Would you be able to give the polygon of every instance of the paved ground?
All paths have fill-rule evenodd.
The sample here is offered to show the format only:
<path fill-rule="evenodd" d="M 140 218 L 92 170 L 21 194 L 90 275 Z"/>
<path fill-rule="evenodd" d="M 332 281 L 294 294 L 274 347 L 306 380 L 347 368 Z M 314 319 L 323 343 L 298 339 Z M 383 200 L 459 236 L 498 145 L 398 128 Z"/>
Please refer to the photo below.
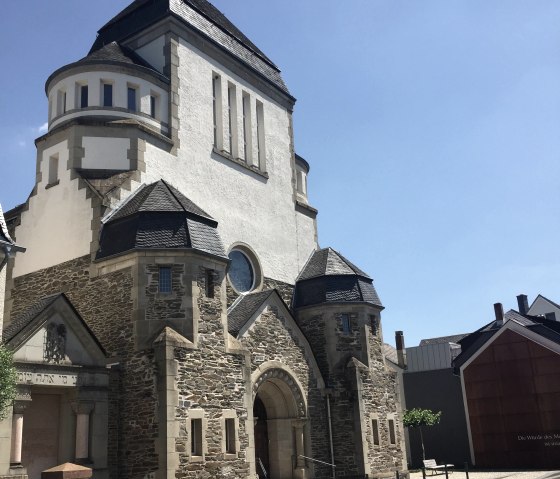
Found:
<path fill-rule="evenodd" d="M 494 471 L 469 471 L 469 479 L 549 479 L 560 479 L 560 471 L 518 471 L 496 470 Z M 464 471 L 457 470 L 452 474 L 449 475 L 449 479 L 466 479 L 466 475 Z M 410 474 L 410 479 L 422 479 L 422 472 L 415 472 Z M 433 479 L 445 479 L 445 474 L 435 475 Z M 430 474 L 428 473 L 426 477 L 429 478 Z"/>

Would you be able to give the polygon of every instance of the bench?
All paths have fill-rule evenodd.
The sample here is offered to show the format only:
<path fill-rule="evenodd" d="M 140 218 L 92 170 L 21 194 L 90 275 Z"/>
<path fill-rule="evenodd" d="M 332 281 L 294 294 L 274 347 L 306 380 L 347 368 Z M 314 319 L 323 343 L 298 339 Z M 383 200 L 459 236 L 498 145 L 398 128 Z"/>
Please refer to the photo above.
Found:
<path fill-rule="evenodd" d="M 448 464 L 438 465 L 435 460 L 436 459 L 429 459 L 427 460 L 423 460 L 424 469 L 427 471 L 431 471 L 432 475 L 435 473 L 444 473 L 446 469 L 450 472 L 453 472 L 454 465 L 452 464 Z"/>

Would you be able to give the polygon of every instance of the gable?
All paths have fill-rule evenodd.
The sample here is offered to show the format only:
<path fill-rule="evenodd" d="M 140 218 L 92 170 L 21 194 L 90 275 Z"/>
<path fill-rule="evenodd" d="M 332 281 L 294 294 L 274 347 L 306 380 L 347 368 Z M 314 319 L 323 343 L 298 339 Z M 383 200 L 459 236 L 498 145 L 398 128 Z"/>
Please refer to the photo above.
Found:
<path fill-rule="evenodd" d="M 18 363 L 51 364 L 70 366 L 106 366 L 106 355 L 93 333 L 84 322 L 65 295 L 60 294 L 44 298 L 6 327 L 4 337 L 6 344 L 14 353 L 14 361 Z"/>
<path fill-rule="evenodd" d="M 540 295 L 534 300 L 526 314 L 537 316 L 541 315 L 544 316 L 549 313 L 555 313 L 557 321 L 560 321 L 560 307 L 555 303 Z"/>
<path fill-rule="evenodd" d="M 309 368 L 313 371 L 318 382 L 317 387 L 324 388 L 324 381 L 311 347 L 307 339 L 295 321 L 291 313 L 277 291 L 273 290 L 270 294 L 266 295 L 259 306 L 239 329 L 237 339 L 242 343 L 251 336 L 252 331 L 266 320 L 275 322 L 276 334 L 276 345 L 280 345 L 282 332 L 291 337 L 294 343 L 302 350 Z M 258 354 L 258 351 L 250 351 L 254 354 Z"/>

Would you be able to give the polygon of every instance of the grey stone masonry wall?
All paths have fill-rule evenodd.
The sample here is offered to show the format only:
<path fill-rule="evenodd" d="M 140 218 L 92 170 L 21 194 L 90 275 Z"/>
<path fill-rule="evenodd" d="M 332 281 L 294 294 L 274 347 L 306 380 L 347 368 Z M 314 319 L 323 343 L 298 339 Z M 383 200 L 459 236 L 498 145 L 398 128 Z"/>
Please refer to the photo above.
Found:
<path fill-rule="evenodd" d="M 246 378 L 244 374 L 244 355 L 226 352 L 225 307 L 226 295 L 224 290 L 225 280 L 214 285 L 214 298 L 205 297 L 206 268 L 200 267 L 197 281 L 198 292 L 193 292 L 199 313 L 198 329 L 195 349 L 176 347 L 175 358 L 178 362 L 177 384 L 179 395 L 179 405 L 176 409 L 175 417 L 180 426 L 179 436 L 176 440 L 176 450 L 179 454 L 179 466 L 175 476 L 179 479 L 188 478 L 246 478 L 249 474 L 249 465 L 247 461 L 247 449 L 249 445 L 249 432 L 247 428 L 247 407 L 244 400 L 246 392 Z M 236 454 L 226 455 L 222 445 L 224 430 L 222 422 L 223 414 L 226 410 L 235 412 L 239 424 L 238 428 L 239 448 Z M 203 447 L 204 453 L 202 457 L 191 457 L 191 435 L 190 422 L 192 418 L 201 418 L 203 422 Z"/>
<path fill-rule="evenodd" d="M 118 412 L 110 410 L 109 445 L 117 452 L 111 451 L 109 455 L 109 467 L 112 479 L 140 478 L 157 469 L 158 460 L 154 443 L 158 428 L 154 413 L 156 405 L 155 375 L 152 354 L 144 351 L 136 352 L 134 347 L 133 304 L 131 294 L 134 282 L 132 271 L 130 267 L 97 276 L 93 274 L 89 255 L 14 279 L 11 292 L 12 318 L 27 309 L 42 297 L 59 292 L 64 292 L 106 350 L 109 357 L 113 357 L 119 364 L 120 378 L 112 377 L 109 401 L 112 408 L 118 403 Z"/>
<path fill-rule="evenodd" d="M 295 324 L 291 327 L 285 317 L 274 307 L 268 307 L 241 339 L 242 345 L 251 352 L 251 372 L 254 373 L 269 361 L 284 364 L 292 371 L 302 387 L 302 392 L 307 402 L 307 417 L 306 432 L 307 446 L 306 455 L 315 459 L 329 463 L 330 459 L 326 405 L 326 400 L 318 386 L 318 378 L 310 365 L 312 361 L 305 349 L 303 343 L 305 339 Z M 331 468 L 321 465 L 314 465 L 309 462 L 308 467 L 314 467 L 316 477 L 329 477 Z"/>
<path fill-rule="evenodd" d="M 145 266 L 145 272 L 148 276 L 147 283 L 145 289 L 146 303 L 145 320 L 164 320 L 168 319 L 179 320 L 187 320 L 189 312 L 184 302 L 184 298 L 186 293 L 184 273 L 185 275 L 185 269 L 183 264 L 149 264 Z M 171 293 L 159 293 L 159 274 L 161 266 L 167 266 L 171 268 L 172 289 Z"/>
<path fill-rule="evenodd" d="M 385 366 L 382 349 L 382 337 L 379 329 L 375 335 L 372 330 L 372 317 L 379 318 L 379 312 L 368 305 L 356 304 L 337 304 L 333 305 L 322 305 L 298 310 L 296 316 L 298 323 L 312 345 L 317 361 L 329 388 L 332 392 L 330 396 L 333 433 L 334 457 L 338 475 L 368 474 L 372 477 L 386 477 L 394 475 L 395 470 L 403 471 L 407 469 L 403 459 L 402 426 L 397 388 L 396 374 Z M 380 445 L 374 445 L 372 423 L 374 417 L 379 423 Z M 395 445 L 389 442 L 388 417 L 395 420 Z M 347 314 L 350 324 L 350 331 L 343 331 L 341 317 Z"/>

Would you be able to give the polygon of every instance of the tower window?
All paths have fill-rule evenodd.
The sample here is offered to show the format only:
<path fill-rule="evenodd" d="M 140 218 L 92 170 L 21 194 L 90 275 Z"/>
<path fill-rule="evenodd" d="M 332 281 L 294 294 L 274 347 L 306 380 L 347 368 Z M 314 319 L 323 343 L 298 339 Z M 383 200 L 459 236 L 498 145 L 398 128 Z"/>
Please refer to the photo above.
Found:
<path fill-rule="evenodd" d="M 389 436 L 390 444 L 395 446 L 396 442 L 396 436 L 395 423 L 394 419 L 389 419 L 388 422 Z"/>
<path fill-rule="evenodd" d="M 191 456 L 203 456 L 202 445 L 202 419 L 191 419 Z"/>
<path fill-rule="evenodd" d="M 159 267 L 159 287 L 158 289 L 159 293 L 172 293 L 172 282 L 171 267 Z"/>
<path fill-rule="evenodd" d="M 372 430 L 373 442 L 374 446 L 378 446 L 380 445 L 379 424 L 378 419 L 372 419 Z"/>
<path fill-rule="evenodd" d="M 234 454 L 238 451 L 236 451 L 235 428 L 235 418 L 226 418 L 225 421 L 225 452 L 230 454 Z"/>
<path fill-rule="evenodd" d="M 155 119 L 156 119 L 157 113 L 158 97 L 156 95 L 152 94 L 150 96 L 150 116 Z"/>
<path fill-rule="evenodd" d="M 87 108 L 88 106 L 88 85 L 81 85 L 80 88 L 80 108 Z"/>
<path fill-rule="evenodd" d="M 138 102 L 138 96 L 137 94 L 138 90 L 137 88 L 132 86 L 128 86 L 127 89 L 127 108 L 131 111 L 137 111 L 138 109 L 137 100 Z"/>
<path fill-rule="evenodd" d="M 377 317 L 374 315 L 370 315 L 370 319 L 372 335 L 375 336 L 379 335 L 378 334 L 378 332 L 379 326 Z"/>
<path fill-rule="evenodd" d="M 59 90 L 57 94 L 57 114 L 60 115 L 66 113 L 66 108 L 67 96 L 66 91 L 62 90 Z"/>
<path fill-rule="evenodd" d="M 113 85 L 110 83 L 102 83 L 102 94 L 103 96 L 102 101 L 102 105 L 105 107 L 112 107 L 113 105 Z"/>
<path fill-rule="evenodd" d="M 48 186 L 54 186 L 58 181 L 58 172 L 59 160 L 58 155 L 54 155 L 49 158 L 48 182 Z"/>
<path fill-rule="evenodd" d="M 341 317 L 341 322 L 342 330 L 343 334 L 347 335 L 351 334 L 351 326 L 350 319 L 348 314 L 342 314 Z"/>
<path fill-rule="evenodd" d="M 213 270 L 206 270 L 206 282 L 205 280 L 206 296 L 209 298 L 214 298 L 214 274 Z"/>

